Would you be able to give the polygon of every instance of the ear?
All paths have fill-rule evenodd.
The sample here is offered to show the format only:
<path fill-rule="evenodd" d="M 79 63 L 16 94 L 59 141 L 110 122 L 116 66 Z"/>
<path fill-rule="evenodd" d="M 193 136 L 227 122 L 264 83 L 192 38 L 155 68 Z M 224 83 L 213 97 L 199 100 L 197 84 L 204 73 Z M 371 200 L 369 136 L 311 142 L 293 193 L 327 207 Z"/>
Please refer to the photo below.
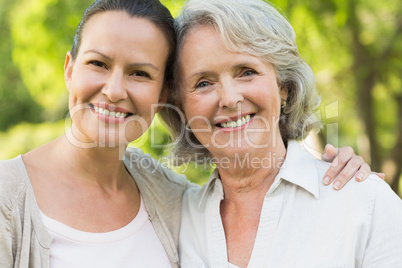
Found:
<path fill-rule="evenodd" d="M 288 89 L 285 87 L 281 87 L 280 92 L 280 96 L 282 100 L 287 100 L 288 98 Z"/>
<path fill-rule="evenodd" d="M 168 103 L 167 102 L 169 90 L 169 86 L 165 83 L 160 94 L 158 104 L 159 104 L 157 109 L 156 112 L 157 113 L 163 108 L 164 104 Z"/>
<path fill-rule="evenodd" d="M 71 54 L 70 50 L 69 52 L 67 52 L 65 61 L 64 66 L 64 77 L 66 86 L 69 91 L 70 91 L 70 86 L 72 77 L 73 67 L 74 63 Z"/>

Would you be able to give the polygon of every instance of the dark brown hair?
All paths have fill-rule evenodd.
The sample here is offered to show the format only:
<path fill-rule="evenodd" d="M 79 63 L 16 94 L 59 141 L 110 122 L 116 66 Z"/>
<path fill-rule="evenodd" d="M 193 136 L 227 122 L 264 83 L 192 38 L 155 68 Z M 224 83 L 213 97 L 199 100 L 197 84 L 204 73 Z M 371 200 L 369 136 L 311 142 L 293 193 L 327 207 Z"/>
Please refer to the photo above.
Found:
<path fill-rule="evenodd" d="M 83 29 L 86 23 L 93 15 L 108 11 L 125 11 L 129 16 L 147 19 L 158 27 L 164 34 L 169 46 L 169 54 L 166 65 L 165 77 L 165 81 L 169 81 L 173 79 L 173 68 L 172 68 L 175 56 L 176 44 L 176 36 L 174 28 L 174 19 L 168 9 L 157 0 L 96 0 L 93 4 L 86 9 L 76 31 L 71 51 L 72 59 L 75 60 L 79 50 L 81 42 Z"/>

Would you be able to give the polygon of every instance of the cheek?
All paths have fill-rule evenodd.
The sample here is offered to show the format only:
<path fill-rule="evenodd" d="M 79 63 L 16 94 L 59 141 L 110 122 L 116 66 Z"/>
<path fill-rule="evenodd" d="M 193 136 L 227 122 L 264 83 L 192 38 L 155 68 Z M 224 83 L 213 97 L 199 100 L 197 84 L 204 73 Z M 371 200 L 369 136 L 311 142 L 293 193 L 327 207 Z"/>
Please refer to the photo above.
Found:
<path fill-rule="evenodd" d="M 142 117 L 146 118 L 150 118 L 151 116 L 155 114 L 156 110 L 157 110 L 160 97 L 161 89 L 157 88 L 158 87 L 152 88 L 145 88 L 137 86 L 135 89 L 129 91 L 128 94 L 132 102 L 137 113 L 139 113 Z"/>
<path fill-rule="evenodd" d="M 180 97 L 181 104 L 185 117 L 186 121 L 187 120 L 193 116 L 194 108 L 193 103 L 196 104 L 193 99 L 193 98 L 190 94 L 182 93 L 181 92 Z"/>
<path fill-rule="evenodd" d="M 184 112 L 185 110 L 184 116 L 185 114 L 185 120 L 190 123 L 192 128 L 197 127 L 195 128 L 200 128 L 200 123 L 205 120 L 202 120 L 201 122 L 200 118 L 205 118 L 205 114 L 199 103 L 187 103 L 184 107 Z"/>
<path fill-rule="evenodd" d="M 184 96 L 183 106 L 187 119 L 193 117 L 204 116 L 202 117 L 210 118 L 214 114 L 216 106 L 217 108 L 216 100 L 212 93 L 208 94 L 188 94 L 185 98 Z"/>
<path fill-rule="evenodd" d="M 79 75 L 73 75 L 70 84 L 70 96 L 75 100 L 83 100 L 87 99 L 93 95 L 98 91 L 101 90 L 103 82 L 104 77 L 100 75 L 93 72 L 87 72 L 84 70 L 78 70 Z"/>
<path fill-rule="evenodd" d="M 281 100 L 278 88 L 274 86 L 268 87 L 263 85 L 259 85 L 261 86 L 256 87 L 253 92 L 256 93 L 251 96 L 250 94 L 250 99 L 260 107 L 264 107 L 269 110 L 276 113 L 276 111 L 280 111 L 280 102 Z"/>

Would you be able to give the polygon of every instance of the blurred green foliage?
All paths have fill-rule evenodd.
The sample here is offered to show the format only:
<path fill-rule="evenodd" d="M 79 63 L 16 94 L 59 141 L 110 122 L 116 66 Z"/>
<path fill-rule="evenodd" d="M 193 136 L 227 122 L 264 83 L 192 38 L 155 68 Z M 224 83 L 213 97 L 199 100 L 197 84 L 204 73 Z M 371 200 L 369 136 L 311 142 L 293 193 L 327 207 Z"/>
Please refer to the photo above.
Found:
<path fill-rule="evenodd" d="M 329 0 L 325 1 L 301 0 L 273 0 L 274 4 L 279 7 L 288 18 L 295 29 L 301 54 L 316 74 L 318 87 L 322 96 L 322 118 L 324 122 L 338 124 L 338 133 L 329 133 L 325 127 L 321 138 L 324 143 L 333 140 L 331 136 L 336 135 L 340 142 L 334 146 L 351 146 L 368 161 L 372 160 L 371 164 L 375 170 L 389 172 L 386 179 L 400 178 L 402 163 L 395 147 L 399 149 L 402 124 L 401 102 L 402 98 L 402 2 L 398 0 Z M 85 8 L 91 4 L 93 0 L 0 0 L 0 104 L 0 159 L 10 158 L 34 148 L 64 133 L 66 124 L 64 118 L 67 108 L 67 91 L 64 84 L 63 69 L 65 54 L 71 47 L 75 30 Z M 170 139 L 166 130 L 157 119 L 153 126 L 143 138 L 133 143 L 157 159 L 166 156 L 162 148 L 156 148 L 150 144 L 165 144 Z M 188 177 L 198 183 L 203 183 L 211 172 L 190 166 L 185 170 Z M 179 14 L 183 0 L 161 0 L 171 11 L 175 17 Z M 326 107 L 336 105 L 335 110 L 331 107 L 331 115 L 324 112 Z"/>
<path fill-rule="evenodd" d="M 0 45 L 0 53 L 1 57 L 0 66 L 0 131 L 4 131 L 11 126 L 22 121 L 35 122 L 39 122 L 40 120 L 38 116 L 41 112 L 40 107 L 33 101 L 29 92 L 22 82 L 19 68 L 12 59 L 13 43 L 11 35 L 10 11 L 14 4 L 13 1 L 0 0 L 0 34 L 1 38 Z M 1 148 L 2 152 L 6 148 Z"/>
<path fill-rule="evenodd" d="M 12 56 L 14 64 L 19 68 L 22 81 L 35 101 L 44 109 L 42 116 L 42 120 L 54 120 L 60 118 L 65 111 L 66 107 L 67 92 L 65 88 L 63 76 L 63 64 L 66 54 L 71 48 L 75 30 L 81 18 L 84 9 L 90 5 L 93 1 L 85 0 L 78 1 L 56 0 L 18 0 L 10 10 L 10 19 L 11 37 L 13 41 L 13 47 Z"/>
<path fill-rule="evenodd" d="M 59 137 L 64 134 L 65 127 L 65 123 L 64 119 L 59 121 L 50 123 L 48 122 L 38 123 L 36 124 L 23 122 L 12 127 L 6 132 L 0 133 L 0 139 L 2 143 L 2 150 L 0 150 L 0 159 L 6 159 L 11 158 L 40 146 L 46 143 Z"/>

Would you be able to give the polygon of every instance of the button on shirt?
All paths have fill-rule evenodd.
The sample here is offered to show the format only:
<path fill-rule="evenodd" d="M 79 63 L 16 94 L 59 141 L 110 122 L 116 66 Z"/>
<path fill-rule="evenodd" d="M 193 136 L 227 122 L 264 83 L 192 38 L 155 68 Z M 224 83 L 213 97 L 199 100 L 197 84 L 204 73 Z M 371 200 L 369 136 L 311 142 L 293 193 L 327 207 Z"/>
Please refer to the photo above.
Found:
<path fill-rule="evenodd" d="M 288 145 L 286 159 L 272 185 L 265 197 L 254 247 L 248 267 L 372 267 L 402 267 L 402 201 L 383 180 L 371 174 L 365 181 L 359 183 L 353 179 L 340 191 L 335 191 L 332 187 L 324 186 L 321 181 L 330 164 L 313 158 L 297 141 L 290 141 Z M 201 188 L 189 188 L 183 196 L 182 217 L 179 245 L 181 267 L 187 267 L 229 267 L 227 255 L 225 235 L 220 214 L 220 202 L 224 198 L 222 185 L 217 169 L 212 175 L 208 183 Z"/>

